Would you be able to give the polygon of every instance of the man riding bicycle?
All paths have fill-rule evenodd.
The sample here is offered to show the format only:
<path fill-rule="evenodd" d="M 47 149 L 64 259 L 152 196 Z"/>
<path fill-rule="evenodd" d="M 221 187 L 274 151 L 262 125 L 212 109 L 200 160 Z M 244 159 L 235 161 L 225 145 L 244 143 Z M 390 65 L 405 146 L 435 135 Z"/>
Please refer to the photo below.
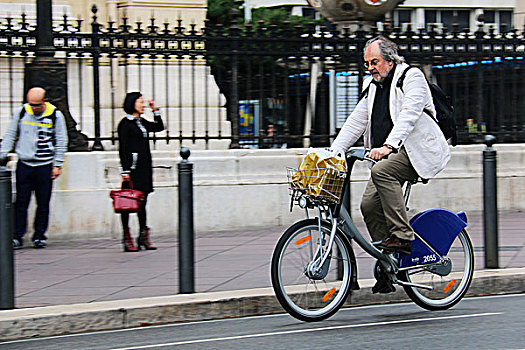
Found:
<path fill-rule="evenodd" d="M 363 135 L 365 147 L 371 149 L 369 157 L 380 162 L 372 167 L 371 176 L 362 198 L 361 209 L 367 228 L 373 241 L 380 241 L 376 246 L 387 251 L 411 254 L 414 232 L 410 226 L 403 195 L 402 187 L 405 182 L 416 180 L 420 177 L 426 179 L 433 177 L 443 169 L 450 159 L 450 150 L 448 144 L 437 123 L 423 109 L 429 110 L 435 116 L 435 111 L 430 90 L 425 77 L 420 69 L 408 69 L 401 88 L 397 86 L 398 79 L 408 67 L 403 57 L 398 54 L 398 48 L 396 44 L 383 36 L 379 36 L 367 41 L 364 51 L 364 63 L 371 76 L 365 80 L 361 97 L 355 109 L 347 119 L 332 145 L 332 149 L 346 151 Z M 388 293 L 396 290 L 388 278 L 378 275 L 378 280 L 372 289 L 373 293 Z"/>

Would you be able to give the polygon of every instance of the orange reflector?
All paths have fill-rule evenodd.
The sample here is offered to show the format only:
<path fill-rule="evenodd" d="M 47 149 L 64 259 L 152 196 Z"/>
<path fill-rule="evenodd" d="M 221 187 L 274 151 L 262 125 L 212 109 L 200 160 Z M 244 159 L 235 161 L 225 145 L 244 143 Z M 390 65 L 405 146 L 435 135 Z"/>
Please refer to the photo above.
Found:
<path fill-rule="evenodd" d="M 333 293 L 334 294 L 336 290 L 335 286 L 334 288 L 331 288 L 324 296 L 322 300 L 324 302 L 325 302 L 332 297 Z"/>
<path fill-rule="evenodd" d="M 306 236 L 302 238 L 298 240 L 297 240 L 295 244 L 298 245 L 304 244 L 305 243 L 311 240 L 311 237 L 310 236 Z"/>
<path fill-rule="evenodd" d="M 443 291 L 445 292 L 443 293 L 447 293 L 451 290 L 449 289 L 452 289 L 456 282 L 456 280 L 451 280 L 445 287 Z"/>

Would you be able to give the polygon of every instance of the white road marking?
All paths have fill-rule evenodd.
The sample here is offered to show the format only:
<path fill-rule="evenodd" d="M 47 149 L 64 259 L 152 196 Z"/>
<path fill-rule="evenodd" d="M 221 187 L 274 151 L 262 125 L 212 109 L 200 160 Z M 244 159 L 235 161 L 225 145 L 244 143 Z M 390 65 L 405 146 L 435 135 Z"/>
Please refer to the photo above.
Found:
<path fill-rule="evenodd" d="M 500 315 L 504 313 L 500 312 L 497 312 L 495 313 L 486 313 L 462 315 L 437 317 L 431 318 L 420 318 L 403 320 L 368 323 L 325 327 L 284 331 L 264 333 L 257 333 L 244 335 L 212 338 L 183 341 L 167 343 L 163 343 L 139 346 L 120 348 L 114 348 L 111 350 L 128 350 L 145 349 L 163 347 L 194 344 L 216 342 L 265 337 L 315 332 L 333 330 L 367 327 L 398 324 L 421 322 L 427 322 L 439 320 L 443 320 L 467 318 Z"/>
<path fill-rule="evenodd" d="M 0 342 L 0 345 L 8 344 L 32 342 L 36 342 L 44 340 L 49 340 L 76 337 L 84 337 L 88 336 L 110 334 L 134 331 L 149 330 L 159 328 L 166 328 L 213 323 L 236 322 L 248 319 L 273 318 L 284 317 L 291 317 L 288 313 L 282 313 L 284 314 L 261 315 L 211 320 L 185 322 L 181 323 L 165 324 L 127 328 L 122 329 L 87 332 L 83 333 L 69 334 L 34 338 L 28 339 L 22 339 Z M 383 304 L 356 306 L 343 308 L 337 312 L 339 313 L 346 312 L 351 312 L 355 310 L 362 309 L 390 308 L 395 307 L 404 307 L 411 304 L 407 303 L 398 303 L 396 304 Z M 525 294 L 508 294 L 506 295 L 497 295 L 470 297 L 465 297 L 461 302 L 464 303 L 471 300 L 499 298 L 518 297 L 525 297 Z"/>

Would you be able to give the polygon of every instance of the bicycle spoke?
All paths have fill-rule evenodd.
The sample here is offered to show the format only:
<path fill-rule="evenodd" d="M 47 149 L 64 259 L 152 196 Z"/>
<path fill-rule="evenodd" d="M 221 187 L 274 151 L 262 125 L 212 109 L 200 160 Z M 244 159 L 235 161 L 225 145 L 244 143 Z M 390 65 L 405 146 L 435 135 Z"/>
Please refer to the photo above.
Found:
<path fill-rule="evenodd" d="M 430 290 L 407 286 L 405 290 L 411 299 L 419 305 L 425 308 L 432 310 L 446 309 L 456 304 L 464 295 L 468 289 L 471 281 L 474 268 L 474 259 L 472 245 L 466 231 L 462 231 L 455 240 L 446 257 L 447 261 L 447 266 L 439 264 L 428 265 L 424 267 L 406 271 L 405 275 L 409 282 L 427 285 L 434 288 Z"/>
<path fill-rule="evenodd" d="M 278 245 L 272 261 L 272 282 L 278 299 L 285 308 L 294 316 L 305 320 L 315 320 L 326 318 L 343 304 L 350 289 L 350 263 L 349 250 L 341 238 L 336 235 L 330 252 L 325 251 L 328 247 L 330 229 L 325 222 L 322 226 L 323 233 L 319 234 L 317 222 L 313 226 L 310 222 L 284 235 Z M 323 266 L 315 265 L 320 263 L 324 253 L 328 257 Z M 341 269 L 342 281 L 338 277 L 337 268 Z M 318 246 L 320 242 L 324 244 L 321 250 Z M 278 280 L 273 278 L 275 269 Z M 340 257 L 335 253 L 341 250 Z M 305 271 L 308 267 L 312 271 Z"/>

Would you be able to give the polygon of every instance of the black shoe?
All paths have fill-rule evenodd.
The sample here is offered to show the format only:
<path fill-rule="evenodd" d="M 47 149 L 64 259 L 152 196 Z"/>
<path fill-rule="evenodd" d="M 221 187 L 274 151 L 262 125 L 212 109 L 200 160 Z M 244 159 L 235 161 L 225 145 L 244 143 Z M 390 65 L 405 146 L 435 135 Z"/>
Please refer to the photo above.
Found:
<path fill-rule="evenodd" d="M 392 235 L 375 246 L 381 249 L 385 250 L 404 254 L 409 255 L 412 253 L 412 241 L 408 240 L 401 239 Z"/>
<path fill-rule="evenodd" d="M 389 280 L 385 277 L 385 278 L 378 279 L 376 283 L 372 288 L 373 295 L 374 294 L 379 293 L 383 293 L 383 294 L 395 292 L 396 290 L 391 281 Z"/>
<path fill-rule="evenodd" d="M 13 244 L 13 248 L 16 249 L 21 249 L 23 246 L 23 239 L 21 238 L 14 238 L 12 242 Z"/>
<path fill-rule="evenodd" d="M 37 239 L 33 241 L 34 248 L 38 249 L 43 248 L 45 248 L 47 245 L 45 240 L 43 240 Z"/>

